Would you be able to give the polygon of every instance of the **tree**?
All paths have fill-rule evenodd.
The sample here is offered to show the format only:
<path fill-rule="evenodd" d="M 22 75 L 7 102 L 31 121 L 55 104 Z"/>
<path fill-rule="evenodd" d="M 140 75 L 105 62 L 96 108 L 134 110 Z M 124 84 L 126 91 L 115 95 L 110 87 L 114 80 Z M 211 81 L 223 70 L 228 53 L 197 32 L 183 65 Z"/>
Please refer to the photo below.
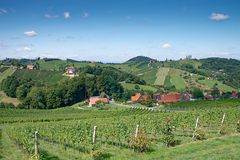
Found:
<path fill-rule="evenodd" d="M 19 80 L 17 78 L 13 76 L 10 76 L 8 77 L 2 81 L 2 85 L 1 86 L 2 90 L 6 93 L 7 96 L 11 97 L 16 98 L 16 90 L 19 85 Z"/>
<path fill-rule="evenodd" d="M 46 109 L 45 94 L 43 88 L 37 87 L 32 87 L 32 88 L 28 95 L 27 96 L 25 100 L 24 98 L 23 105 L 25 105 L 29 108 L 31 109 L 33 108 Z"/>
<path fill-rule="evenodd" d="M 202 99 L 204 97 L 203 93 L 199 88 L 195 88 L 192 93 L 193 93 L 193 98 L 200 99 Z"/>
<path fill-rule="evenodd" d="M 46 108 L 50 109 L 57 108 L 61 107 L 63 104 L 63 98 L 62 91 L 58 88 L 57 87 L 53 88 L 47 89 L 46 94 Z"/>
<path fill-rule="evenodd" d="M 27 94 L 29 93 L 32 86 L 33 85 L 29 82 L 30 83 L 25 83 L 23 84 L 18 87 L 17 88 L 16 93 L 16 97 L 21 100 L 24 100 L 22 99 L 26 98 Z"/>
<path fill-rule="evenodd" d="M 217 83 L 216 83 L 213 88 L 211 92 L 211 95 L 215 98 L 219 97 L 220 93 L 220 92 L 217 86 Z"/>
<path fill-rule="evenodd" d="M 141 90 L 140 89 L 139 85 L 136 84 L 134 88 L 137 90 Z"/>

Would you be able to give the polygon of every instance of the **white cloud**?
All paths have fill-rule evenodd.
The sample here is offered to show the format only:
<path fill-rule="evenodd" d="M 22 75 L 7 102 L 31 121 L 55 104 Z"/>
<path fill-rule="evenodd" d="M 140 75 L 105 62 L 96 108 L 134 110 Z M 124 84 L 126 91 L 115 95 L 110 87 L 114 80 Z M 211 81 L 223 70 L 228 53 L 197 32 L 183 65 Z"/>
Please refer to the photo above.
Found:
<path fill-rule="evenodd" d="M 25 46 L 23 47 L 17 48 L 16 51 L 19 52 L 31 52 L 32 50 L 33 49 L 27 46 Z"/>
<path fill-rule="evenodd" d="M 10 13 L 5 9 L 2 9 L 1 7 L 0 11 L 0 15 L 6 14 Z"/>
<path fill-rule="evenodd" d="M 44 14 L 45 18 L 54 19 L 54 18 L 58 18 L 60 16 L 56 15 L 45 14 L 45 16 Z"/>
<path fill-rule="evenodd" d="M 25 34 L 23 35 L 29 36 L 27 37 L 32 37 L 37 36 L 37 32 L 33 31 L 27 31 L 23 33 Z"/>
<path fill-rule="evenodd" d="M 83 12 L 82 16 L 83 18 L 87 18 L 89 15 L 89 13 L 87 12 Z"/>
<path fill-rule="evenodd" d="M 213 20 L 218 21 L 226 20 L 230 18 L 230 16 L 225 14 L 219 13 L 212 13 L 209 17 L 209 19 Z"/>
<path fill-rule="evenodd" d="M 65 19 L 71 18 L 70 17 L 70 12 L 64 12 L 63 14 Z"/>
<path fill-rule="evenodd" d="M 161 48 L 166 49 L 172 48 L 172 45 L 168 43 L 166 43 L 162 45 Z"/>

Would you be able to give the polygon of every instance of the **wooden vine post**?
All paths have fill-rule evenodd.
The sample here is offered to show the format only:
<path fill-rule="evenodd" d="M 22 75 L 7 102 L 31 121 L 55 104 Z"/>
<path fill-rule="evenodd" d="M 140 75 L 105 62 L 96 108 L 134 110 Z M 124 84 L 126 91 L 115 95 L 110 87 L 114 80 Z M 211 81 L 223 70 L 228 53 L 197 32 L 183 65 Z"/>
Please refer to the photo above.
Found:
<path fill-rule="evenodd" d="M 219 131 L 219 135 L 221 132 L 222 126 L 223 126 L 226 114 L 224 112 L 221 122 L 221 127 Z"/>
<path fill-rule="evenodd" d="M 139 126 L 138 124 L 136 127 L 135 134 L 135 138 L 138 136 Z"/>
<path fill-rule="evenodd" d="M 38 160 L 38 131 L 35 131 L 34 134 L 34 155 L 36 160 Z"/>
<path fill-rule="evenodd" d="M 223 125 L 225 119 L 225 115 L 227 114 L 224 113 L 222 118 L 221 125 Z"/>
<path fill-rule="evenodd" d="M 93 144 L 97 143 L 96 142 L 96 132 L 97 126 L 94 126 L 93 132 L 93 136 L 92 139 L 93 137 L 92 141 L 93 139 Z"/>
<path fill-rule="evenodd" d="M 197 129 L 199 120 L 199 117 L 197 117 L 195 125 L 195 128 L 193 133 L 193 137 L 191 138 L 195 138 L 195 133 Z"/>

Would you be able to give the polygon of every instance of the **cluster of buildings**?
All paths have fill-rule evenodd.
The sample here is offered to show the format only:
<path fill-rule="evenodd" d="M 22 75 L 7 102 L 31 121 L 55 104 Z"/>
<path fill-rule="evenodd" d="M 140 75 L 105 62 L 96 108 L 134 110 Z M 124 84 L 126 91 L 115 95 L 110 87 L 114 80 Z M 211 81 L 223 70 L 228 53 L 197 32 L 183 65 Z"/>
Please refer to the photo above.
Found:
<path fill-rule="evenodd" d="M 64 75 L 70 77 L 75 77 L 80 75 L 78 74 L 77 71 L 76 67 L 72 66 L 67 66 L 66 68 L 65 66 L 65 71 Z"/>
<path fill-rule="evenodd" d="M 131 102 L 133 103 L 137 103 L 141 101 L 151 100 L 155 101 L 157 105 L 163 104 L 166 103 L 173 103 L 183 101 L 193 101 L 197 99 L 194 99 L 192 94 L 188 93 L 175 93 L 163 94 L 157 93 L 152 95 L 154 96 L 146 95 L 142 95 L 141 93 L 137 93 L 133 96 L 131 96 Z M 240 98 L 240 93 L 233 91 L 231 94 L 231 98 Z M 204 96 L 204 100 L 214 100 L 214 97 L 210 94 L 205 94 Z M 224 94 L 223 92 L 219 94 Z"/>
<path fill-rule="evenodd" d="M 189 94 L 174 93 L 168 94 L 163 94 L 157 93 L 152 96 L 146 95 L 142 95 L 141 93 L 137 93 L 133 96 L 131 96 L 131 101 L 132 103 L 136 103 L 143 100 L 154 100 L 158 106 L 159 105 L 162 103 L 171 103 L 178 102 L 184 100 L 189 100 L 193 97 L 191 96 L 193 95 Z"/>

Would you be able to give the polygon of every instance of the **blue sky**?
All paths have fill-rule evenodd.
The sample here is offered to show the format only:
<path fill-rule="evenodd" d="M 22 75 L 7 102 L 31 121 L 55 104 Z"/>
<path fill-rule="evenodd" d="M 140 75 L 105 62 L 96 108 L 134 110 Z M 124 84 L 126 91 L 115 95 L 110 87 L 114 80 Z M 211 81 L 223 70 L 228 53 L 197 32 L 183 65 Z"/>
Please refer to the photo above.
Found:
<path fill-rule="evenodd" d="M 240 59 L 240 0 L 117 0 L 11 0 L 0 0 L 0 59 L 8 57 L 22 58 L 51 57 L 64 59 L 69 58 L 80 60 L 88 60 L 108 62 L 121 62 L 138 55 L 142 55 L 147 56 L 161 60 L 183 58 L 187 55 L 192 55 L 197 58 L 214 57 L 223 57 Z"/>

